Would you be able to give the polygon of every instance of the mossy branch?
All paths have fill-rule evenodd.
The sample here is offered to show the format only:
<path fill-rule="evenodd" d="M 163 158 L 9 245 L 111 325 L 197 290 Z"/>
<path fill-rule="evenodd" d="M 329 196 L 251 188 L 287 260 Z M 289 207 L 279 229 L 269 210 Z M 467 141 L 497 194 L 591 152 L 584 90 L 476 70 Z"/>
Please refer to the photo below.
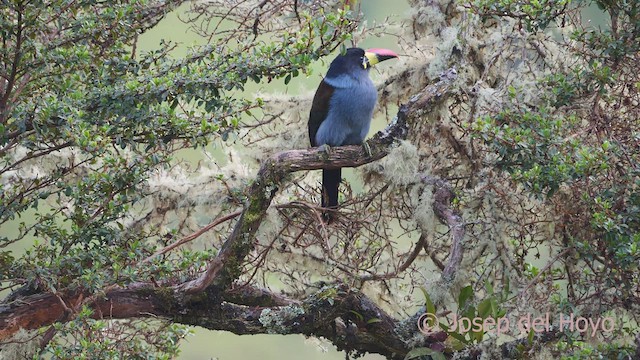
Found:
<path fill-rule="evenodd" d="M 248 190 L 247 200 L 242 213 L 232 233 L 225 242 L 216 258 L 212 260 L 205 272 L 198 278 L 180 285 L 180 289 L 189 293 L 200 292 L 213 283 L 220 288 L 226 288 L 240 275 L 242 263 L 254 246 L 255 235 L 266 214 L 272 200 L 282 184 L 290 173 L 305 170 L 332 169 L 346 167 L 357 167 L 380 159 L 388 155 L 395 142 L 406 138 L 412 122 L 419 118 L 431 108 L 442 102 L 457 77 L 456 69 L 450 69 L 441 76 L 439 81 L 426 87 L 422 91 L 411 98 L 408 103 L 401 106 L 393 122 L 385 129 L 377 133 L 368 142 L 370 149 L 370 157 L 361 146 L 347 146 L 332 148 L 329 154 L 318 148 L 303 150 L 294 150 L 277 153 L 264 161 L 255 180 Z"/>
<path fill-rule="evenodd" d="M 89 303 L 93 310 L 93 317 L 97 319 L 121 319 L 152 316 L 166 318 L 179 323 L 204 327 L 209 329 L 230 331 L 239 335 L 262 334 L 301 334 L 327 338 L 340 349 L 349 352 L 368 352 L 379 353 L 391 359 L 402 359 L 409 350 L 405 339 L 397 333 L 407 333 L 404 323 L 395 320 L 365 295 L 357 291 L 353 291 L 343 284 L 336 284 L 322 288 L 302 301 L 290 300 L 264 290 L 248 287 L 228 293 L 216 293 L 213 287 L 187 298 L 167 287 L 142 286 L 138 288 L 116 289 L 106 292 L 103 297 Z M 0 341 L 4 341 L 21 328 L 31 330 L 60 321 L 66 312 L 58 296 L 47 293 L 29 296 L 0 309 Z M 231 297 L 250 298 L 258 301 L 249 305 L 219 301 Z M 83 294 L 71 293 L 63 296 L 66 303 L 79 303 L 83 301 Z M 434 339 L 423 336 L 418 346 L 427 345 Z M 416 321 L 409 321 L 412 331 L 416 331 Z"/>

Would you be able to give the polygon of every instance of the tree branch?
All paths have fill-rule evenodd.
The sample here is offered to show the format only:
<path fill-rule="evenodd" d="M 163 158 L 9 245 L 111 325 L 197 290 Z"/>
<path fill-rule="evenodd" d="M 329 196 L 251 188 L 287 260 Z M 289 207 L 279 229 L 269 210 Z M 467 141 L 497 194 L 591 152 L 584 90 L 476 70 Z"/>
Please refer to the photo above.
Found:
<path fill-rule="evenodd" d="M 367 154 L 361 146 L 347 146 L 332 148 L 329 154 L 325 151 L 318 148 L 303 150 L 294 150 L 277 153 L 264 161 L 254 182 L 250 187 L 243 211 L 232 233 L 223 245 L 217 257 L 212 260 L 207 269 L 199 278 L 181 285 L 181 290 L 191 293 L 202 291 L 212 283 L 221 288 L 226 288 L 240 275 L 242 262 L 253 248 L 256 233 L 273 198 L 281 185 L 291 173 L 304 170 L 331 169 L 346 167 L 357 167 L 385 157 L 390 151 L 395 142 L 406 138 L 411 122 L 423 115 L 425 111 L 442 101 L 442 97 L 446 94 L 457 77 L 456 69 L 450 69 L 441 76 L 440 81 L 425 88 L 418 94 L 412 97 L 407 104 L 401 106 L 393 122 L 384 130 L 376 134 L 368 142 L 371 157 Z"/>
<path fill-rule="evenodd" d="M 441 279 L 446 282 L 453 280 L 456 272 L 459 267 L 462 260 L 463 250 L 463 244 L 465 233 L 465 229 L 463 220 L 459 213 L 452 209 L 450 205 L 455 197 L 453 190 L 449 184 L 444 180 L 428 176 L 424 176 L 422 180 L 425 184 L 433 185 L 435 189 L 434 194 L 434 199 L 433 208 L 436 215 L 441 221 L 449 227 L 451 234 L 451 244 L 448 261 L 444 268 Z"/>
<path fill-rule="evenodd" d="M 138 288 L 118 289 L 107 292 L 104 297 L 91 303 L 94 318 L 119 319 L 154 316 L 166 318 L 179 323 L 204 327 L 209 329 L 230 331 L 238 335 L 259 334 L 300 334 L 327 338 L 340 350 L 379 353 L 391 359 L 402 359 L 410 348 L 402 334 L 417 332 L 416 321 L 408 321 L 412 328 L 407 331 L 405 321 L 397 321 L 362 293 L 350 290 L 344 283 L 325 287 L 300 302 L 292 301 L 286 305 L 281 296 L 261 289 L 245 289 L 251 294 L 258 294 L 265 303 L 281 303 L 279 306 L 253 306 L 241 305 L 219 300 L 223 298 L 232 298 L 238 294 L 218 294 L 210 287 L 196 297 L 186 298 L 168 288 L 157 288 L 150 284 Z M 0 340 L 5 341 L 20 328 L 31 330 L 60 321 L 66 313 L 61 301 L 56 295 L 48 293 L 29 296 L 6 306 L 0 308 Z M 427 346 L 436 339 L 422 336 L 413 346 Z M 68 294 L 64 300 L 70 303 L 78 302 L 83 294 Z"/>

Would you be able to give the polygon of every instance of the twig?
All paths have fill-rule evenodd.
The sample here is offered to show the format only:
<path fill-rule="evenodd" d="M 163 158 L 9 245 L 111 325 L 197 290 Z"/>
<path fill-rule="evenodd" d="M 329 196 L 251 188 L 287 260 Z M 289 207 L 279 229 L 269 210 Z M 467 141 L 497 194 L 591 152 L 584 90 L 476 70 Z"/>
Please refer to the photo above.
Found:
<path fill-rule="evenodd" d="M 164 254 L 184 244 L 194 240 L 214 227 L 222 223 L 232 219 L 238 216 L 243 212 L 237 211 L 217 219 L 212 222 L 194 233 L 187 236 L 167 246 L 141 261 L 140 264 L 144 264 L 150 261 L 156 257 Z"/>
<path fill-rule="evenodd" d="M 453 280 L 462 260 L 463 252 L 463 245 L 465 234 L 465 229 L 463 220 L 459 213 L 450 207 L 455 195 L 450 185 L 442 179 L 435 178 L 428 176 L 423 176 L 422 181 L 435 187 L 433 209 L 438 218 L 449 227 L 451 235 L 451 244 L 448 261 L 444 267 L 441 277 L 445 282 Z"/>

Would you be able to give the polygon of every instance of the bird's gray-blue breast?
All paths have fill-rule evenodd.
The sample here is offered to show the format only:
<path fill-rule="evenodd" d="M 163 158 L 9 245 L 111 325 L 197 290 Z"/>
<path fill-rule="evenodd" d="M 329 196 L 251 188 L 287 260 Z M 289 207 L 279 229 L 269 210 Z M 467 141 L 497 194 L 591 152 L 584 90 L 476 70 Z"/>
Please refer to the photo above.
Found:
<path fill-rule="evenodd" d="M 327 116 L 320 126 L 316 134 L 316 145 L 326 144 L 330 146 L 353 145 L 362 144 L 369 130 L 374 108 L 377 101 L 377 90 L 368 75 L 368 71 L 363 69 L 355 75 L 341 75 L 335 78 L 327 78 L 323 80 L 335 88 L 331 98 Z"/>

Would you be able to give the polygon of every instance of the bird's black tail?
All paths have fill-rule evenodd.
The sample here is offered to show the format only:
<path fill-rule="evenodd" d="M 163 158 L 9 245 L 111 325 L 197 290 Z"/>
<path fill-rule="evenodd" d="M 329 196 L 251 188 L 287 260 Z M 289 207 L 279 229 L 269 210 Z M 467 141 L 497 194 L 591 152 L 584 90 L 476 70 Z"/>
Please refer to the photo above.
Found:
<path fill-rule="evenodd" d="M 338 190 L 339 184 L 341 180 L 341 169 L 323 170 L 322 185 L 322 207 L 325 208 L 333 209 L 337 208 L 338 204 Z M 331 220 L 331 212 L 325 212 L 324 216 L 327 220 Z"/>

